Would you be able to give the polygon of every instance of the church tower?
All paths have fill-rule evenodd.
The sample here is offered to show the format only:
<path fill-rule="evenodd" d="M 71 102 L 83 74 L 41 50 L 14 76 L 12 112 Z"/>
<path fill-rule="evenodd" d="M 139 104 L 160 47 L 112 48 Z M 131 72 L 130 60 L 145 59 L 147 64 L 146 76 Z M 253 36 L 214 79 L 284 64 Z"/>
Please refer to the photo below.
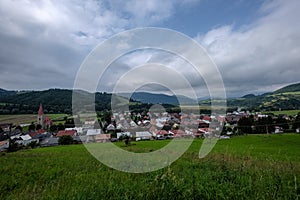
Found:
<path fill-rule="evenodd" d="M 40 124 L 42 127 L 43 129 L 45 127 L 44 120 L 44 113 L 43 109 L 42 104 L 40 104 L 38 112 L 37 124 Z"/>

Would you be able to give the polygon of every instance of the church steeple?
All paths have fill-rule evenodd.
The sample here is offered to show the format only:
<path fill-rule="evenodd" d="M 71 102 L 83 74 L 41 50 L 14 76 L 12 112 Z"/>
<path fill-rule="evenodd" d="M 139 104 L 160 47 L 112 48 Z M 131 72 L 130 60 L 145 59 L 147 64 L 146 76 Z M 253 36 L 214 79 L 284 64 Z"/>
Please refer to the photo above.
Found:
<path fill-rule="evenodd" d="M 38 112 L 38 115 L 44 115 L 44 113 L 43 108 L 41 102 L 40 104 Z"/>
<path fill-rule="evenodd" d="M 39 107 L 38 114 L 37 123 L 41 125 L 43 129 L 44 127 L 45 129 L 44 117 L 44 113 L 43 108 L 41 103 Z"/>

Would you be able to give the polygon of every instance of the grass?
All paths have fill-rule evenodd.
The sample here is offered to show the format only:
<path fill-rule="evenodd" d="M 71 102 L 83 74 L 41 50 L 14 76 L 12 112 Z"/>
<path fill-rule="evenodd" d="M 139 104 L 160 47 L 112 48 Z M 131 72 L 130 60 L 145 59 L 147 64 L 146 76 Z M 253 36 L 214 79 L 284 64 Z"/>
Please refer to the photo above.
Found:
<path fill-rule="evenodd" d="M 273 113 L 275 115 L 285 114 L 289 116 L 293 116 L 297 115 L 300 111 L 300 110 L 283 110 L 279 111 L 267 111 L 263 113 Z"/>
<path fill-rule="evenodd" d="M 151 173 L 137 174 L 124 173 L 109 168 L 102 164 L 89 154 L 83 145 L 61 146 L 35 149 L 3 154 L 0 158 L 0 199 L 290 199 L 300 199 L 300 153 L 299 149 L 300 135 L 292 134 L 285 134 L 281 135 L 252 135 L 236 137 L 226 140 L 220 140 L 210 154 L 203 159 L 197 158 L 202 139 L 195 140 L 186 153 L 169 167 Z M 163 147 L 169 141 L 143 141 L 132 143 L 136 145 L 126 146 L 122 143 L 115 143 L 123 149 L 135 152 L 149 152 Z"/>
<path fill-rule="evenodd" d="M 32 122 L 36 122 L 37 120 L 37 114 L 18 114 L 16 115 L 0 115 L 0 124 L 3 123 L 23 124 L 28 124 Z M 64 116 L 68 116 L 65 114 L 44 114 L 47 116 L 51 119 L 54 120 L 59 119 L 63 119 Z"/>

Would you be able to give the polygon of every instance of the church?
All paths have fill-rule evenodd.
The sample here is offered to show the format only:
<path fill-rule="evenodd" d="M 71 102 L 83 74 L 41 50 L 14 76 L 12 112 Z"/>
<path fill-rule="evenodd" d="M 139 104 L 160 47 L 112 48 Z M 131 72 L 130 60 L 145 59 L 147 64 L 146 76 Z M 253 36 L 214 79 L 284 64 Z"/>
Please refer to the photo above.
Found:
<path fill-rule="evenodd" d="M 37 120 L 37 124 L 40 124 L 42 127 L 42 129 L 46 129 L 50 128 L 51 125 L 53 125 L 53 122 L 49 117 L 45 116 L 42 104 L 40 104 L 38 112 Z"/>

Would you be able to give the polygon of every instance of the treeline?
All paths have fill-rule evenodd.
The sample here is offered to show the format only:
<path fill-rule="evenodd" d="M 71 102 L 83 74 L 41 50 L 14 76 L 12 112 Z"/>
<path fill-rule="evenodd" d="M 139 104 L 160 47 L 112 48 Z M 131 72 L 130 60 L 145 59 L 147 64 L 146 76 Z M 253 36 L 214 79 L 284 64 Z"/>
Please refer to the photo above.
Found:
<path fill-rule="evenodd" d="M 19 104 L 15 104 L 4 103 L 0 104 L 0 114 L 36 114 L 38 110 L 39 106 L 39 104 L 35 105 Z M 44 111 L 45 113 L 49 114 L 60 113 L 71 114 L 71 106 L 65 105 L 53 105 L 45 103 L 44 105 L 43 103 Z"/>
<path fill-rule="evenodd" d="M 237 132 L 240 134 L 254 134 L 252 133 L 259 134 L 270 133 L 275 132 L 275 128 L 276 126 L 281 128 L 283 132 L 295 132 L 296 129 L 300 128 L 300 111 L 296 117 L 291 117 L 287 118 L 282 115 L 277 116 L 273 116 L 254 118 L 254 116 L 252 115 L 246 117 L 242 117 L 238 122 L 236 127 L 235 127 Z"/>
<path fill-rule="evenodd" d="M 48 114 L 59 113 L 72 114 L 72 100 L 73 90 L 61 89 L 51 89 L 43 91 L 24 91 L 18 92 L 6 91 L 2 89 L 0 95 L 0 114 L 36 114 L 38 110 L 40 103 L 43 103 L 44 112 Z M 112 94 L 107 93 L 103 92 L 103 93 L 98 92 L 94 94 L 95 109 L 96 111 L 111 110 L 111 106 Z M 147 110 L 153 105 L 138 102 L 130 99 L 129 109 L 132 111 L 139 112 Z M 75 90 L 77 94 L 78 99 L 87 99 L 85 98 L 92 94 L 84 91 Z M 118 105 L 118 104 L 122 105 L 129 100 L 123 97 L 114 98 L 114 104 Z M 169 105 L 164 105 L 167 109 L 175 106 Z M 80 105 L 90 106 L 83 103 Z"/>

